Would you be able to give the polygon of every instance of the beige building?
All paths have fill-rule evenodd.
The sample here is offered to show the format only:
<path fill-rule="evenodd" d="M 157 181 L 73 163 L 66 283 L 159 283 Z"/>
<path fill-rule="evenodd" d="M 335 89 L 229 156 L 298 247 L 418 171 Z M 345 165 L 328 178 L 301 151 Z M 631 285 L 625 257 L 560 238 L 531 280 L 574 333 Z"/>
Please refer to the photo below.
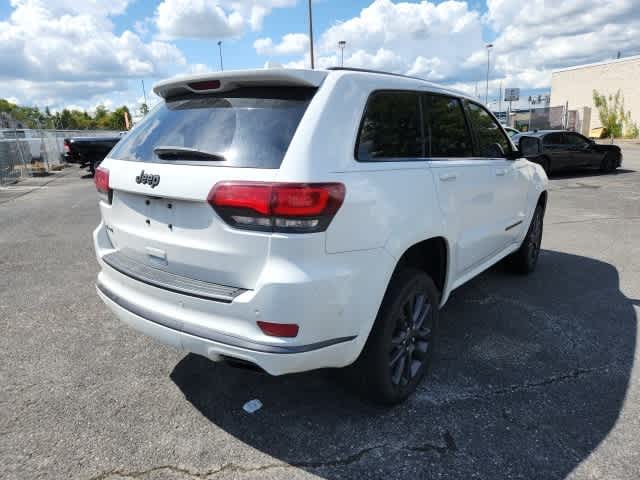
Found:
<path fill-rule="evenodd" d="M 615 94 L 619 89 L 624 97 L 625 110 L 630 111 L 632 119 L 640 126 L 640 55 L 598 63 L 576 66 L 558 70 L 552 71 L 551 94 L 551 106 L 565 105 L 568 101 L 569 110 L 577 110 L 581 113 L 586 114 L 581 120 L 578 130 L 587 135 L 591 128 L 601 127 L 601 124 L 597 110 L 593 104 L 593 90 L 597 90 L 601 94 Z M 584 107 L 591 109 L 590 116 Z"/>

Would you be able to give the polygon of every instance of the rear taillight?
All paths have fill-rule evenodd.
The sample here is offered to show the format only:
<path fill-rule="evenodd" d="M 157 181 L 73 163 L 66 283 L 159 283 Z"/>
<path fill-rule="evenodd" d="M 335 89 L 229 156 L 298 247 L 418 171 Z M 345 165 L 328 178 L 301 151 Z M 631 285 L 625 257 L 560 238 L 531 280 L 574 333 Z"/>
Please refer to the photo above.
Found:
<path fill-rule="evenodd" d="M 291 183 L 243 182 L 222 182 L 215 185 L 209 194 L 208 201 L 225 222 L 237 228 L 264 231 L 298 233 L 320 232 L 325 230 L 342 204 L 345 196 L 345 186 L 340 183 L 313 183 L 309 184 Z"/>
<path fill-rule="evenodd" d="M 63 148 L 65 153 L 70 153 L 70 144 L 68 139 L 64 139 Z"/>
<path fill-rule="evenodd" d="M 95 170 L 94 178 L 94 182 L 101 199 L 110 204 L 112 197 L 112 191 L 109 185 L 109 170 L 105 168 L 99 167 Z"/>

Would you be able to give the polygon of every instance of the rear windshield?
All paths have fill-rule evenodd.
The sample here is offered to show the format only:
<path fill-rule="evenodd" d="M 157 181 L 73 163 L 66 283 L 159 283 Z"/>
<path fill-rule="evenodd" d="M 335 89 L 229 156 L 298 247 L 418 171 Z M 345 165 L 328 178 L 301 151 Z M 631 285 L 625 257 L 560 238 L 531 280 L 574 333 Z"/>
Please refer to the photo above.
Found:
<path fill-rule="evenodd" d="M 192 94 L 168 99 L 150 113 L 127 135 L 117 145 L 110 153 L 111 158 L 133 161 L 200 164 L 216 166 L 262 168 L 270 169 L 279 168 L 298 125 L 315 91 L 314 88 L 289 87 L 285 88 L 246 88 L 218 94 Z M 186 158 L 181 160 L 179 155 L 170 160 L 161 160 L 153 151 L 159 147 L 174 147 L 192 149 L 218 156 L 218 160 Z"/>

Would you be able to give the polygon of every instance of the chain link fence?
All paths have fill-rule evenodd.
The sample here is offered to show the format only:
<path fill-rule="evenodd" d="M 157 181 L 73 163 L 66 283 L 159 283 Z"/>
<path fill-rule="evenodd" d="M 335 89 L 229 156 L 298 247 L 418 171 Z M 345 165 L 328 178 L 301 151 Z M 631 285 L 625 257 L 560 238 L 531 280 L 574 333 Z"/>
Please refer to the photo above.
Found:
<path fill-rule="evenodd" d="M 528 110 L 520 111 L 514 114 L 513 127 L 521 131 L 545 130 L 552 129 L 563 129 L 569 127 L 568 123 L 567 113 L 564 106 L 558 106 L 550 107 L 542 107 L 532 108 Z M 570 111 L 569 114 L 575 120 L 576 111 Z"/>
<path fill-rule="evenodd" d="M 63 168 L 65 164 L 64 157 L 64 139 L 72 137 L 114 135 L 118 133 L 114 131 L 64 130 L 5 129 L 0 129 L 0 185 L 13 183 L 24 177 L 40 175 L 46 175 L 50 172 Z"/>

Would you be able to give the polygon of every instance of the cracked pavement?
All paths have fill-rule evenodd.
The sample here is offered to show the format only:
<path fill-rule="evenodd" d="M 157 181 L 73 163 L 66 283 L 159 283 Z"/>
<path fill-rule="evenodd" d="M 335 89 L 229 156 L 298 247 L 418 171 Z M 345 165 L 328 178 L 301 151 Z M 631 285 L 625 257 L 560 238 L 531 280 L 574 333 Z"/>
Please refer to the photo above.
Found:
<path fill-rule="evenodd" d="M 454 292 L 443 312 L 439 359 L 415 396 L 392 410 L 367 405 L 350 393 L 328 370 L 276 378 L 219 364 L 162 346 L 118 323 L 97 298 L 93 285 L 97 267 L 91 245 L 91 231 L 99 221 L 93 184 L 72 167 L 23 195 L 19 183 L 0 208 L 0 478 L 125 480 L 368 478 L 561 479 L 640 479 L 640 377 L 637 348 L 640 296 L 640 144 L 624 144 L 625 163 L 615 175 L 575 172 L 553 176 L 538 272 L 528 277 L 513 276 L 497 266 Z M 244 413 L 242 404 L 257 397 L 265 406 L 253 415 Z"/>

